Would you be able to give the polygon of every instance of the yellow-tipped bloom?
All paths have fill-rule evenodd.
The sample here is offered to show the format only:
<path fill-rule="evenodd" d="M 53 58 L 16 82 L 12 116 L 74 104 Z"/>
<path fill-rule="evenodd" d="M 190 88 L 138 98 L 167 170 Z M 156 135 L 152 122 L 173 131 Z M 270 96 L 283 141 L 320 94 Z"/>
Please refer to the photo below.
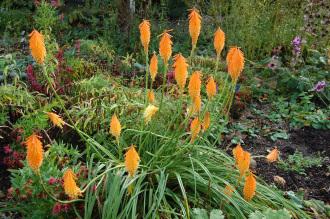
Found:
<path fill-rule="evenodd" d="M 209 99 L 210 99 L 216 95 L 216 84 L 212 76 L 210 76 L 207 83 L 206 88 L 207 95 Z"/>
<path fill-rule="evenodd" d="M 209 111 L 207 111 L 204 116 L 202 127 L 203 131 L 205 131 L 209 128 L 211 121 L 211 115 Z"/>
<path fill-rule="evenodd" d="M 154 90 L 148 90 L 147 95 L 148 102 L 152 104 L 153 102 L 154 104 L 155 99 L 155 95 L 153 91 Z"/>
<path fill-rule="evenodd" d="M 271 163 L 277 161 L 279 157 L 279 152 L 277 148 L 275 147 L 266 157 L 267 161 Z"/>
<path fill-rule="evenodd" d="M 70 168 L 66 170 L 63 176 L 63 185 L 66 196 L 67 195 L 72 199 L 77 199 L 78 197 L 82 195 L 82 193 L 80 189 L 77 185 L 76 182 L 77 178 L 73 171 Z"/>
<path fill-rule="evenodd" d="M 140 39 L 142 44 L 144 48 L 144 51 L 147 55 L 148 51 L 148 47 L 150 42 L 150 34 L 151 36 L 150 27 L 150 22 L 148 20 L 144 20 L 140 23 L 139 27 L 140 33 Z"/>
<path fill-rule="evenodd" d="M 43 149 L 41 141 L 38 139 L 41 138 L 34 133 L 32 135 L 28 137 L 25 143 L 27 147 L 27 157 L 26 155 L 27 162 L 30 167 L 33 171 L 38 172 L 41 165 L 42 165 L 43 159 Z"/>
<path fill-rule="evenodd" d="M 174 56 L 174 64 L 173 64 L 175 75 L 175 79 L 181 91 L 183 91 L 186 83 L 186 81 L 188 74 L 188 65 L 185 58 L 180 54 L 178 54 Z"/>
<path fill-rule="evenodd" d="M 150 61 L 150 68 L 149 66 L 150 74 L 151 78 L 154 83 L 158 70 L 158 61 L 157 56 L 154 52 L 153 55 Z"/>
<path fill-rule="evenodd" d="M 65 123 L 60 116 L 56 114 L 51 112 L 47 112 L 47 114 L 49 118 L 54 125 L 60 127 L 58 128 L 63 128 L 63 126 Z"/>
<path fill-rule="evenodd" d="M 198 38 L 200 34 L 201 28 L 201 17 L 197 10 L 198 9 L 193 8 L 190 13 L 189 16 L 189 32 L 192 39 L 192 46 L 195 47 L 197 43 Z"/>
<path fill-rule="evenodd" d="M 229 51 L 226 58 L 228 70 L 228 72 L 230 75 L 232 79 L 232 80 L 237 81 L 238 78 L 243 70 L 244 66 L 244 55 L 242 51 L 237 47 L 232 47 Z"/>
<path fill-rule="evenodd" d="M 44 40 L 44 36 L 36 30 L 33 30 L 29 35 L 30 39 L 29 41 L 29 45 L 31 52 L 32 55 L 36 62 L 37 62 L 40 64 L 44 63 L 45 58 L 46 54 L 46 50 Z"/>
<path fill-rule="evenodd" d="M 250 153 L 246 151 L 243 151 L 243 154 L 238 160 L 237 166 L 239 170 L 240 174 L 240 176 L 242 176 L 249 170 L 250 164 Z"/>
<path fill-rule="evenodd" d="M 151 104 L 145 109 L 144 115 L 143 116 L 146 124 L 150 122 L 152 117 L 153 117 L 158 110 L 159 108 Z"/>
<path fill-rule="evenodd" d="M 171 36 L 166 29 L 161 36 L 161 38 L 159 46 L 159 53 L 163 60 L 166 65 L 172 54 L 172 45 Z"/>
<path fill-rule="evenodd" d="M 136 172 L 138 168 L 140 159 L 139 155 L 135 149 L 135 145 L 131 145 L 130 147 L 125 154 L 125 166 L 126 170 L 132 178 Z"/>
<path fill-rule="evenodd" d="M 195 71 L 192 75 L 189 82 L 188 88 L 189 94 L 192 100 L 194 100 L 194 98 L 200 95 L 201 85 L 201 78 L 200 80 L 201 73 L 199 71 Z"/>
<path fill-rule="evenodd" d="M 225 33 L 221 30 L 220 26 L 216 31 L 214 35 L 214 47 L 216 51 L 217 55 L 218 56 L 219 56 L 224 47 L 225 41 Z"/>
<path fill-rule="evenodd" d="M 246 177 L 244 186 L 243 191 L 244 199 L 248 201 L 253 200 L 251 199 L 255 196 L 256 186 L 256 180 L 253 174 L 251 173 Z"/>
<path fill-rule="evenodd" d="M 201 125 L 199 120 L 197 116 L 191 123 L 190 127 L 191 133 L 191 139 L 190 143 L 193 143 L 198 135 L 201 129 Z"/>
<path fill-rule="evenodd" d="M 121 132 L 121 126 L 120 122 L 115 114 L 114 114 L 111 119 L 110 126 L 110 132 L 116 139 L 118 142 Z"/>

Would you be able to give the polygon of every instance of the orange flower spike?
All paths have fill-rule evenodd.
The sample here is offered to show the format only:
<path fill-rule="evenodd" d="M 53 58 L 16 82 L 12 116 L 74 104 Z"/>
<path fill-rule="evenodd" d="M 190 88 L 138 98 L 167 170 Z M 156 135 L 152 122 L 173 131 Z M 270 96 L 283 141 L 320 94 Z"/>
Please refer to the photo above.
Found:
<path fill-rule="evenodd" d="M 63 176 L 63 185 L 65 194 L 69 196 L 71 200 L 72 199 L 77 199 L 80 195 L 81 197 L 82 193 L 80 189 L 77 185 L 76 182 L 77 178 L 73 171 L 70 168 L 66 170 Z"/>
<path fill-rule="evenodd" d="M 43 64 L 46 56 L 46 50 L 44 40 L 44 36 L 36 30 L 33 30 L 29 35 L 30 39 L 29 41 L 29 45 L 31 52 L 31 54 L 37 63 L 38 62 L 39 64 Z"/>
<path fill-rule="evenodd" d="M 255 176 L 251 173 L 246 177 L 244 186 L 243 191 L 244 198 L 246 201 L 250 201 L 255 196 L 256 186 L 256 181 Z"/>
<path fill-rule="evenodd" d="M 239 144 L 232 150 L 233 154 L 233 155 L 235 159 L 235 163 L 238 164 L 238 162 L 243 156 L 244 151 L 240 144 Z"/>
<path fill-rule="evenodd" d="M 47 114 L 52 123 L 56 126 L 62 129 L 64 124 L 65 124 L 65 123 L 60 116 L 56 114 L 51 112 L 47 112 Z"/>
<path fill-rule="evenodd" d="M 204 132 L 209 128 L 211 121 L 211 116 L 210 112 L 207 111 L 204 116 L 202 127 Z"/>
<path fill-rule="evenodd" d="M 143 45 L 145 54 L 149 53 L 148 52 L 148 48 L 150 41 L 150 34 L 151 36 L 150 27 L 150 22 L 148 20 L 144 20 L 140 23 L 139 27 L 140 33 L 140 38 L 142 45 Z"/>
<path fill-rule="evenodd" d="M 193 73 L 190 79 L 188 87 L 189 94 L 192 100 L 194 100 L 194 98 L 200 95 L 201 85 L 201 78 L 200 80 L 201 73 L 198 71 L 197 71 Z"/>
<path fill-rule="evenodd" d="M 178 54 L 174 56 L 174 64 L 173 64 L 175 75 L 175 79 L 181 91 L 183 91 L 186 83 L 186 81 L 188 74 L 188 65 L 185 58 L 180 54 Z"/>
<path fill-rule="evenodd" d="M 244 66 L 244 55 L 242 51 L 237 47 L 232 47 L 229 51 L 226 58 L 227 65 L 228 71 L 232 79 L 232 80 L 237 81 L 238 78 L 243 70 Z"/>
<path fill-rule="evenodd" d="M 198 9 L 193 8 L 190 13 L 189 16 L 189 32 L 192 39 L 192 46 L 195 47 L 197 43 L 198 38 L 200 34 L 201 28 L 201 17 L 197 10 Z"/>
<path fill-rule="evenodd" d="M 155 95 L 153 91 L 154 90 L 148 90 L 147 95 L 148 102 L 152 104 L 153 102 L 154 104 L 155 99 Z"/>
<path fill-rule="evenodd" d="M 156 52 L 154 52 L 152 57 L 150 61 L 150 68 L 149 66 L 150 74 L 151 78 L 154 83 L 158 70 L 158 62 L 157 55 L 154 53 Z"/>
<path fill-rule="evenodd" d="M 199 95 L 195 97 L 193 101 L 193 113 L 199 113 L 201 110 L 201 96 Z"/>
<path fill-rule="evenodd" d="M 218 56 L 219 56 L 224 47 L 225 41 L 225 33 L 221 30 L 220 26 L 216 31 L 214 35 L 214 47 L 216 51 L 217 55 Z"/>
<path fill-rule="evenodd" d="M 159 53 L 163 60 L 166 65 L 172 54 L 172 46 L 173 42 L 171 40 L 171 36 L 166 29 L 161 36 L 160 44 L 159 45 Z"/>
<path fill-rule="evenodd" d="M 269 162 L 271 163 L 277 161 L 279 157 L 279 152 L 277 148 L 276 147 L 266 156 L 267 162 Z"/>
<path fill-rule="evenodd" d="M 115 137 L 118 142 L 119 140 L 119 139 L 121 132 L 121 126 L 120 122 L 115 114 L 114 114 L 111 119 L 110 126 L 110 134 L 111 134 Z"/>
<path fill-rule="evenodd" d="M 240 174 L 240 176 L 244 176 L 245 173 L 249 170 L 250 164 L 250 153 L 246 151 L 245 152 L 244 150 L 243 155 L 238 161 L 238 164 L 237 164 Z"/>
<path fill-rule="evenodd" d="M 216 95 L 216 84 L 212 76 L 210 76 L 210 78 L 208 80 L 206 87 L 206 92 L 209 99 L 210 99 Z"/>
<path fill-rule="evenodd" d="M 135 145 L 131 145 L 130 147 L 125 154 L 125 166 L 126 170 L 132 178 L 136 172 L 138 168 L 140 159 L 139 155 L 135 149 Z"/>
<path fill-rule="evenodd" d="M 190 143 L 193 143 L 195 140 L 201 129 L 201 125 L 199 119 L 196 117 L 191 123 L 190 127 L 191 133 L 191 139 Z"/>
<path fill-rule="evenodd" d="M 25 143 L 27 147 L 27 154 L 26 156 L 27 162 L 30 167 L 33 171 L 38 172 L 43 161 L 43 149 L 41 141 L 38 139 L 41 138 L 34 133 L 32 135 L 27 138 Z"/>

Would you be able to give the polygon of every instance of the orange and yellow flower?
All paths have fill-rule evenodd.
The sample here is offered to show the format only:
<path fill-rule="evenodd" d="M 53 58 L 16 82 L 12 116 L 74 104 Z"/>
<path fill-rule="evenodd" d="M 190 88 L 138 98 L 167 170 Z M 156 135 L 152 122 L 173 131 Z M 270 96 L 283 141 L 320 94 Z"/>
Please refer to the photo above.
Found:
<path fill-rule="evenodd" d="M 188 88 L 189 94 L 192 100 L 196 99 L 195 98 L 195 97 L 200 96 L 201 85 L 201 81 L 200 76 L 201 78 L 201 73 L 199 71 L 195 71 L 192 75 L 189 82 Z"/>
<path fill-rule="evenodd" d="M 27 162 L 30 167 L 33 171 L 38 172 L 43 161 L 43 147 L 41 141 L 38 139 L 41 138 L 34 133 L 32 135 L 27 138 L 25 143 L 27 147 L 27 157 L 26 155 Z"/>
<path fill-rule="evenodd" d="M 119 140 L 119 139 L 121 132 L 121 126 L 120 122 L 115 114 L 114 114 L 111 119 L 110 126 L 110 134 L 111 134 L 115 137 L 118 142 Z"/>
<path fill-rule="evenodd" d="M 244 55 L 242 51 L 237 47 L 232 47 L 229 51 L 226 58 L 227 65 L 228 69 L 228 73 L 229 73 L 233 81 L 237 81 L 238 78 L 243 70 L 244 66 Z"/>
<path fill-rule="evenodd" d="M 148 51 L 148 47 L 150 42 L 150 34 L 151 36 L 150 27 L 150 22 L 148 20 L 144 20 L 140 23 L 139 27 L 140 33 L 140 39 L 142 44 L 144 48 L 144 51 L 147 55 Z"/>
<path fill-rule="evenodd" d="M 152 117 L 155 115 L 159 108 L 151 104 L 149 105 L 148 105 L 144 112 L 144 115 L 143 116 L 146 124 L 150 122 Z"/>
<path fill-rule="evenodd" d="M 238 162 L 243 156 L 244 151 L 240 144 L 236 144 L 238 145 L 232 150 L 234 158 L 235 158 L 235 163 L 238 164 Z"/>
<path fill-rule="evenodd" d="M 168 32 L 168 30 L 166 30 L 162 33 L 159 47 L 159 53 L 163 60 L 166 65 L 172 54 L 172 46 L 173 42 L 171 41 L 171 37 L 172 37 Z"/>
<path fill-rule="evenodd" d="M 138 168 L 140 159 L 139 155 L 135 149 L 135 145 L 131 145 L 130 147 L 125 154 L 125 166 L 126 170 L 132 178 L 136 172 Z"/>
<path fill-rule="evenodd" d="M 158 62 L 157 55 L 154 53 L 156 52 L 154 52 L 152 57 L 150 61 L 150 68 L 149 66 L 150 74 L 151 78 L 154 83 L 158 70 Z"/>
<path fill-rule="evenodd" d="M 32 55 L 36 62 L 40 63 L 38 64 L 43 64 L 46 56 L 46 50 L 44 40 L 44 36 L 36 30 L 33 30 L 29 35 L 30 39 L 29 41 L 29 45 L 31 52 Z"/>
<path fill-rule="evenodd" d="M 56 114 L 51 112 L 47 112 L 47 114 L 49 118 L 55 126 L 58 126 L 59 128 L 63 128 L 63 126 L 65 123 L 60 116 Z"/>
<path fill-rule="evenodd" d="M 211 98 L 214 97 L 216 94 L 216 84 L 212 76 L 210 76 L 206 85 L 206 92 L 209 99 L 213 99 Z"/>
<path fill-rule="evenodd" d="M 238 162 L 237 166 L 239 170 L 240 174 L 240 176 L 244 176 L 245 173 L 249 170 L 250 164 L 250 153 L 246 151 L 243 151 L 243 155 L 238 159 Z"/>
<path fill-rule="evenodd" d="M 72 199 L 76 199 L 80 196 L 82 195 L 82 191 L 80 189 L 77 185 L 76 182 L 77 178 L 73 171 L 70 168 L 66 170 L 63 176 L 63 185 L 65 194 L 69 196 L 71 200 Z"/>
<path fill-rule="evenodd" d="M 204 132 L 209 128 L 211 121 L 211 115 L 209 111 L 207 111 L 204 116 L 203 122 L 202 124 L 202 128 Z"/>
<path fill-rule="evenodd" d="M 184 89 L 186 82 L 186 81 L 188 74 L 188 65 L 185 58 L 179 53 L 180 54 L 175 55 L 174 57 L 174 61 L 173 68 L 174 66 L 175 79 L 181 91 L 181 93 Z"/>
<path fill-rule="evenodd" d="M 201 129 L 201 125 L 199 120 L 197 116 L 191 123 L 190 127 L 191 133 L 191 139 L 190 143 L 193 143 L 198 135 Z"/>
<path fill-rule="evenodd" d="M 201 28 L 201 17 L 197 10 L 198 9 L 193 8 L 190 13 L 189 16 L 189 32 L 192 39 L 192 46 L 195 47 L 197 43 L 198 38 L 200 34 Z"/>
<path fill-rule="evenodd" d="M 221 30 L 220 26 L 216 31 L 214 35 L 214 47 L 216 51 L 217 55 L 218 56 L 219 56 L 224 47 L 225 41 L 225 33 Z"/>
<path fill-rule="evenodd" d="M 253 174 L 251 173 L 246 177 L 244 186 L 243 191 L 244 199 L 248 201 L 253 200 L 251 199 L 255 196 L 256 186 L 256 180 Z"/>
<path fill-rule="evenodd" d="M 148 102 L 152 104 L 153 102 L 154 104 L 155 99 L 155 95 L 153 91 L 154 90 L 148 90 L 147 95 Z"/>

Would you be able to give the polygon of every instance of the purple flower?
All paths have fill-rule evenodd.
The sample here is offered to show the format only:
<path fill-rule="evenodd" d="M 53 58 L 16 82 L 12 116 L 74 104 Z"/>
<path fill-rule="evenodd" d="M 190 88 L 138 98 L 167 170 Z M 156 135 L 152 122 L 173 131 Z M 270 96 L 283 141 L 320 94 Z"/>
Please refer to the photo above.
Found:
<path fill-rule="evenodd" d="M 274 70 L 278 68 L 280 64 L 277 56 L 272 56 L 271 60 L 270 61 L 267 65 L 267 67 L 271 69 L 272 70 Z"/>
<path fill-rule="evenodd" d="M 291 44 L 292 42 L 293 49 L 293 53 L 298 56 L 301 52 L 301 45 L 302 41 L 300 36 L 296 36 L 292 41 Z"/>
<path fill-rule="evenodd" d="M 317 82 L 317 83 L 312 90 L 318 92 L 322 92 L 326 86 L 327 86 L 325 81 L 321 81 Z"/>

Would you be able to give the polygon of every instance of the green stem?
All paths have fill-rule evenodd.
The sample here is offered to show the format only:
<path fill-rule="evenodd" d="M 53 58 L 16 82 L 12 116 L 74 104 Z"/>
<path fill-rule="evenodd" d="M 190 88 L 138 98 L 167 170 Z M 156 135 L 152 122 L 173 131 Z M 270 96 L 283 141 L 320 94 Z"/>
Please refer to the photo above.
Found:
<path fill-rule="evenodd" d="M 145 84 L 146 82 L 145 89 L 145 102 L 146 106 L 148 103 L 148 94 L 147 96 L 148 90 L 148 82 L 149 76 L 148 69 L 149 71 L 148 67 L 149 69 L 148 64 L 148 50 L 145 54 L 146 70 L 146 77 Z"/>
<path fill-rule="evenodd" d="M 167 75 L 168 63 L 164 63 L 164 69 L 163 76 L 164 74 L 163 78 L 162 93 L 161 100 L 159 109 L 159 113 L 160 113 L 162 108 L 163 100 L 165 93 L 165 88 L 167 80 Z"/>

